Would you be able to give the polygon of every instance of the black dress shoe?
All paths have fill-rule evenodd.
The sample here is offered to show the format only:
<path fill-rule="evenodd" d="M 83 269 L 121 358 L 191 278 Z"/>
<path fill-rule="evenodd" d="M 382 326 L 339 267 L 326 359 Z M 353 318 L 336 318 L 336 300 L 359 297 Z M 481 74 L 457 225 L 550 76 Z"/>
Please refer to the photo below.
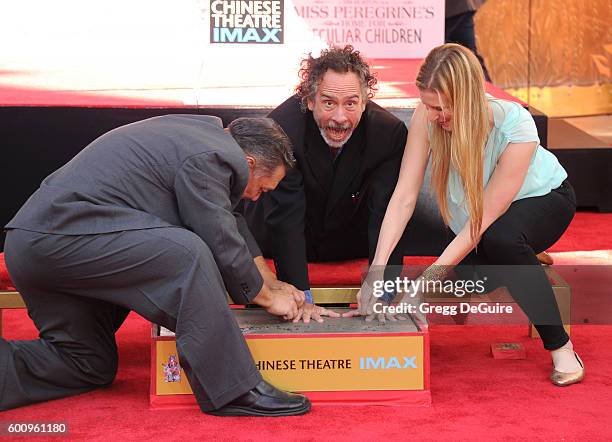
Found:
<path fill-rule="evenodd" d="M 307 413 L 311 407 L 311 403 L 304 395 L 285 392 L 276 388 L 263 380 L 252 389 L 221 408 L 206 412 L 209 414 L 220 416 L 288 416 L 301 415 Z"/>

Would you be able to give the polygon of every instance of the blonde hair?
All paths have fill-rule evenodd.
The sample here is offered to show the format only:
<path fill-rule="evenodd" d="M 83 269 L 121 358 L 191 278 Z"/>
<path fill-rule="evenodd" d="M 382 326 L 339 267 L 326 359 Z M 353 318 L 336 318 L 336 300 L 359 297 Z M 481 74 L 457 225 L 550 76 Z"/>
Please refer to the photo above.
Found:
<path fill-rule="evenodd" d="M 418 89 L 436 92 L 452 110 L 452 132 L 446 131 L 436 124 L 430 126 L 430 140 L 432 164 L 431 184 L 439 203 L 441 215 L 448 226 L 450 217 L 448 208 L 447 193 L 449 173 L 455 170 L 461 181 L 470 218 L 470 234 L 474 243 L 478 241 L 483 214 L 483 157 L 485 145 L 489 132 L 489 113 L 484 87 L 484 75 L 479 61 L 469 49 L 456 44 L 444 44 L 433 49 L 426 57 L 416 79 Z"/>

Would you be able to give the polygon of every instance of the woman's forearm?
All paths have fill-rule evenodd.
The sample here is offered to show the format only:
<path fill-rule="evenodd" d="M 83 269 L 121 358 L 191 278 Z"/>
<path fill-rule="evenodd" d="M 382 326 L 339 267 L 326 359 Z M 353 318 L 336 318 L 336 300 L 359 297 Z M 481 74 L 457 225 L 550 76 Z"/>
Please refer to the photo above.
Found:
<path fill-rule="evenodd" d="M 448 266 L 457 264 L 471 252 L 475 245 L 470 236 L 469 221 L 460 232 L 446 248 L 436 261 L 434 264 Z"/>

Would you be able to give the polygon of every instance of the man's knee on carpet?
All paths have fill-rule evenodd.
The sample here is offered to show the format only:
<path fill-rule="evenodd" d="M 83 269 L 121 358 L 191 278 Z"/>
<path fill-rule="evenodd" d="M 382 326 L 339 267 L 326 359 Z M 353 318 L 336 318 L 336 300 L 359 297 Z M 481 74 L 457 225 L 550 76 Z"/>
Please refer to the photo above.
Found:
<path fill-rule="evenodd" d="M 79 371 L 82 375 L 84 380 L 94 386 L 100 387 L 110 385 L 114 380 L 116 376 L 118 367 L 118 357 L 116 353 L 114 355 L 104 354 L 88 354 L 87 356 L 79 355 L 72 353 L 69 357 L 71 362 Z"/>

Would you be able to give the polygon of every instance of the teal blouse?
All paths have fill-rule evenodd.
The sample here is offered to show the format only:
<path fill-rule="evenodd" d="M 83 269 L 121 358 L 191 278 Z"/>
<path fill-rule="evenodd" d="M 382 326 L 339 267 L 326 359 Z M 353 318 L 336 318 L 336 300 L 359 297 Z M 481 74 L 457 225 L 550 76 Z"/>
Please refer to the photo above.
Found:
<path fill-rule="evenodd" d="M 568 177 L 566 172 L 552 153 L 541 146 L 534 120 L 527 110 L 517 103 L 495 98 L 489 96 L 494 118 L 494 126 L 489 135 L 485 148 L 483 182 L 486 187 L 494 171 L 498 161 L 509 143 L 537 142 L 538 144 L 530 163 L 528 171 L 522 186 L 513 201 L 533 197 L 545 195 L 559 186 Z M 463 186 L 457 173 L 451 169 L 449 176 L 447 192 L 450 217 L 450 228 L 457 234 L 462 230 L 469 217 L 464 198 Z"/>

